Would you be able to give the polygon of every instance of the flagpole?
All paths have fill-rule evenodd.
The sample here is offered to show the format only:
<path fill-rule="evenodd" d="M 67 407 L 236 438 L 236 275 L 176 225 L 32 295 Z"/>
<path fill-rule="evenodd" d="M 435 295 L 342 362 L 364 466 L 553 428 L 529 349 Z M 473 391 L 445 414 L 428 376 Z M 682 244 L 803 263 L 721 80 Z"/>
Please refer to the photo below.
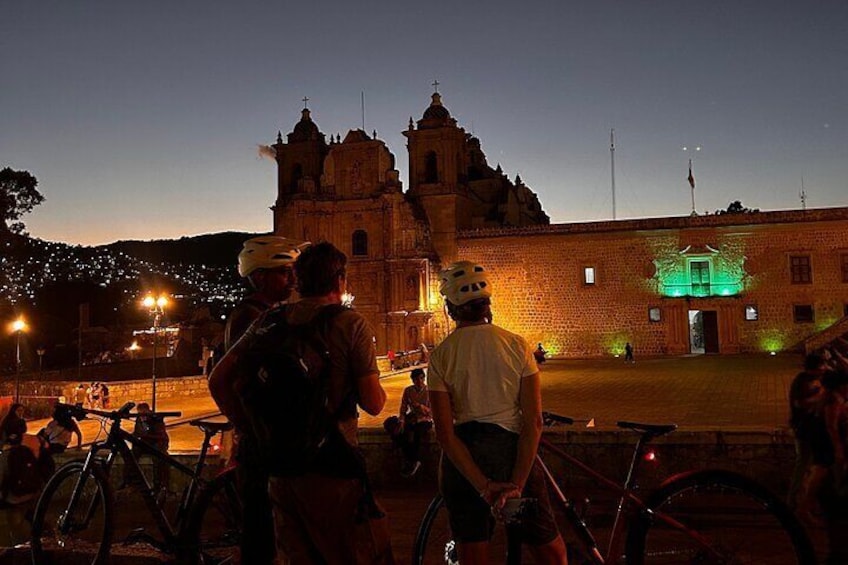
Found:
<path fill-rule="evenodd" d="M 694 178 L 692 170 L 692 159 L 689 159 L 689 176 L 688 178 L 690 186 L 691 192 L 691 198 L 692 210 L 691 215 L 693 216 L 697 215 L 695 201 L 695 185 Z"/>
<path fill-rule="evenodd" d="M 611 180 L 612 202 L 612 219 L 616 221 L 616 197 L 615 174 L 615 166 L 614 153 L 615 149 L 614 138 L 614 129 L 610 129 L 610 145 L 611 167 Z"/>

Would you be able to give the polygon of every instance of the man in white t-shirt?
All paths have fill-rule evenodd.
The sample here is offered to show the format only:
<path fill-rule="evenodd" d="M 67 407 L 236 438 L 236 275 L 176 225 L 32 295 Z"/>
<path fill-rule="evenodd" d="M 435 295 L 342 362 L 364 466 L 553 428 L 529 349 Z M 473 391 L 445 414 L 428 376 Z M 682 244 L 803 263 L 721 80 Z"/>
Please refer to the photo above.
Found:
<path fill-rule="evenodd" d="M 457 328 L 431 353 L 428 377 L 432 413 L 438 441 L 443 449 L 439 486 L 449 513 L 451 529 L 458 545 L 459 559 L 464 565 L 489 562 L 488 548 L 494 526 L 492 510 L 499 511 L 508 499 L 524 497 L 538 499 L 537 511 L 519 524 L 522 540 L 530 548 L 536 563 L 563 564 L 567 562 L 565 547 L 554 521 L 542 473 L 534 461 L 542 429 L 540 380 L 532 349 L 523 338 L 492 324 L 490 304 L 491 287 L 484 267 L 462 260 L 440 272 L 440 291 Z"/>

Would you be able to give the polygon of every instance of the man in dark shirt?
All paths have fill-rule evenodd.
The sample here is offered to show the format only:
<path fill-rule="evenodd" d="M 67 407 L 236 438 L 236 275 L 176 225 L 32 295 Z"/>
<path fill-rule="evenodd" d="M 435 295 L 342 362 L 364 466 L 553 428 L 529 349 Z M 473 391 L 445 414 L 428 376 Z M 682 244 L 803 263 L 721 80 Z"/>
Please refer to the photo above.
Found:
<path fill-rule="evenodd" d="M 337 453 L 346 451 L 326 444 L 319 453 L 313 468 L 299 476 L 271 477 L 269 489 L 272 501 L 280 557 L 282 562 L 369 565 L 394 564 L 389 538 L 387 520 L 376 504 L 363 474 L 352 474 L 333 455 L 321 456 L 328 448 Z M 330 362 L 326 403 L 337 424 L 343 442 L 350 449 L 357 445 L 358 407 L 373 415 L 379 414 L 385 404 L 386 394 L 380 383 L 376 360 L 373 331 L 365 319 L 353 310 L 348 309 L 331 317 L 323 336 L 329 352 Z M 337 307 L 346 288 L 346 256 L 331 244 L 322 242 L 303 251 L 294 266 L 301 300 L 287 308 L 287 322 L 293 326 L 307 324 L 326 307 Z M 210 391 L 223 412 L 234 421 L 244 421 L 243 407 L 234 396 L 233 384 L 237 377 L 238 358 L 249 346 L 249 337 L 245 336 L 234 345 L 213 372 L 210 382 Z"/>
<path fill-rule="evenodd" d="M 792 508 L 796 505 L 804 476 L 812 465 L 827 463 L 825 449 L 821 449 L 823 441 L 827 439 L 826 430 L 821 412 L 824 396 L 821 380 L 827 369 L 826 361 L 820 353 L 811 353 L 804 359 L 804 370 L 793 379 L 789 391 L 790 413 L 790 424 L 795 437 L 796 459 L 787 496 L 787 502 Z"/>
<path fill-rule="evenodd" d="M 295 278 L 292 270 L 294 262 L 308 243 L 277 236 L 262 236 L 245 241 L 238 258 L 238 273 L 248 280 L 253 292 L 234 308 L 227 320 L 224 337 L 224 349 L 229 350 L 260 315 L 273 305 L 290 299 L 295 287 Z M 234 421 L 237 427 L 238 439 L 236 458 L 239 463 L 239 481 L 244 510 L 244 525 L 241 550 L 242 562 L 260 565 L 270 565 L 275 558 L 276 550 L 272 510 L 267 488 L 268 484 L 268 473 L 262 467 L 255 441 L 240 422 Z"/>

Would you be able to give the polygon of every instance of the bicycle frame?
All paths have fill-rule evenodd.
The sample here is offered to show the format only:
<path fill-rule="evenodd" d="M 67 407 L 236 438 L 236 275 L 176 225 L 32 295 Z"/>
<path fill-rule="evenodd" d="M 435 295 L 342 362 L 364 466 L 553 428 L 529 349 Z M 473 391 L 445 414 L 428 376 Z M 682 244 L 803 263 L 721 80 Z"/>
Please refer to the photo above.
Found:
<path fill-rule="evenodd" d="M 207 434 L 201 452 L 193 469 L 121 428 L 121 419 L 114 419 L 105 441 L 92 443 L 77 484 L 74 488 L 68 507 L 73 508 L 79 501 L 83 484 L 87 481 L 94 465 L 101 465 L 109 475 L 116 456 L 120 456 L 129 468 L 129 476 L 141 485 L 138 489 L 164 540 L 163 547 L 174 547 L 177 543 L 196 492 L 208 482 L 201 475 L 212 434 Z M 164 510 L 158 502 L 153 488 L 143 473 L 133 448 L 137 449 L 142 455 L 146 454 L 190 477 L 190 482 L 183 494 L 173 524 L 169 520 Z M 91 519 L 96 501 L 92 501 L 91 506 L 86 513 L 86 522 Z M 97 454 L 108 450 L 108 454 L 104 459 Z"/>
<path fill-rule="evenodd" d="M 721 557 L 705 537 L 659 510 L 651 510 L 633 491 L 635 476 L 640 461 L 644 453 L 644 446 L 647 441 L 644 433 L 637 441 L 624 485 L 619 484 L 601 474 L 543 437 L 540 441 L 540 446 L 548 450 L 589 476 L 605 489 L 614 492 L 619 498 L 606 556 L 601 553 L 594 538 L 585 522 L 577 513 L 570 501 L 556 482 L 554 476 L 537 453 L 536 458 L 542 469 L 547 481 L 560 503 L 567 519 L 574 529 L 575 533 L 585 547 L 589 550 L 591 559 L 599 565 L 613 565 L 619 562 L 619 557 L 622 553 L 624 542 L 625 526 L 628 521 L 623 518 L 639 510 L 650 512 L 652 517 L 689 536 L 717 558 Z"/>

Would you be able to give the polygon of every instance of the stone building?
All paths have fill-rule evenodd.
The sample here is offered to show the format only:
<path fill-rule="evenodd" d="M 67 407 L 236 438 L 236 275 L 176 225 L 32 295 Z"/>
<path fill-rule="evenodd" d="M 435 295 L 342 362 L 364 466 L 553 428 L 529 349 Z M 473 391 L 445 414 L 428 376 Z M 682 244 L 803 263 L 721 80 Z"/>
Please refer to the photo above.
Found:
<path fill-rule="evenodd" d="M 350 130 L 344 138 L 327 139 L 314 122 L 307 108 L 284 142 L 280 132 L 273 147 L 278 165 L 278 195 L 274 208 L 274 233 L 315 241 L 330 240 L 350 257 L 348 285 L 358 311 L 367 317 L 376 330 L 378 351 L 417 349 L 421 343 L 435 343 L 446 331 L 445 321 L 433 320 L 433 310 L 439 303 L 435 276 L 441 264 L 456 257 L 457 233 L 463 229 L 547 224 L 549 220 L 534 193 L 518 179 L 511 183 L 499 168 L 489 168 L 478 140 L 459 127 L 436 93 L 417 126 L 411 122 L 405 134 L 409 140 L 410 188 L 404 193 L 394 157 L 382 140 L 359 129 Z"/>
<path fill-rule="evenodd" d="M 701 353 L 777 352 L 789 349 L 803 349 L 806 342 L 823 332 L 834 337 L 848 331 L 848 208 L 623 220 L 458 233 L 458 254 L 480 261 L 491 270 L 496 286 L 495 312 L 496 320 L 557 355 L 577 357 L 623 354 L 624 344 L 630 341 L 641 355 Z"/>
<path fill-rule="evenodd" d="M 438 293 L 436 274 L 441 266 L 458 258 L 479 261 L 492 271 L 496 293 L 492 308 L 499 323 L 559 356 L 578 357 L 622 354 L 625 342 L 634 344 L 638 354 L 773 352 L 802 347 L 822 335 L 844 335 L 848 330 L 848 208 L 694 216 L 550 225 L 536 195 L 516 177 L 514 182 L 488 164 L 478 139 L 464 132 L 435 92 L 421 119 L 410 122 L 404 134 L 408 141 L 409 188 L 404 192 L 393 155 L 383 141 L 357 128 L 327 141 L 306 108 L 285 141 L 279 132 L 274 148 L 278 165 L 278 195 L 273 209 L 275 233 L 315 241 L 330 240 L 350 257 L 349 284 L 355 307 L 369 319 L 376 330 L 378 351 L 412 349 L 441 340 L 451 326 Z"/>

